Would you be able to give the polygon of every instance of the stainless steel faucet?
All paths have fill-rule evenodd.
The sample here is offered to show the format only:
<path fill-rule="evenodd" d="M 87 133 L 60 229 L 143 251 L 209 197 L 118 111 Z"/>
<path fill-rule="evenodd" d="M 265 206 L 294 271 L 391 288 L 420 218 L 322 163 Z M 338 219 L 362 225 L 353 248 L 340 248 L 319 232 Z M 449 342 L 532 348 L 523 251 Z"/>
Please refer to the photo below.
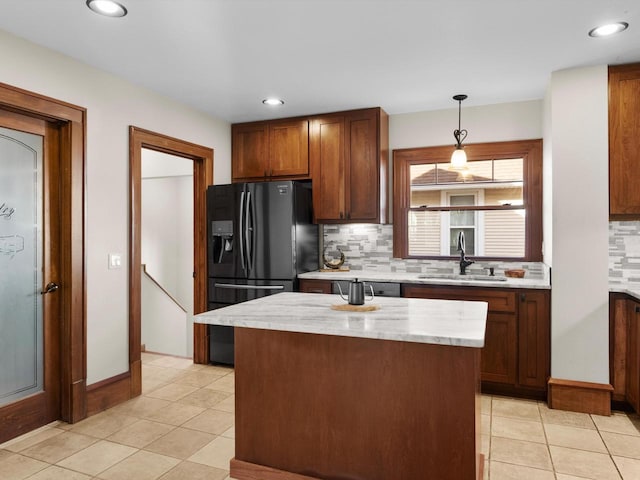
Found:
<path fill-rule="evenodd" d="M 468 259 L 465 255 L 465 236 L 463 231 L 460 231 L 457 238 L 457 249 L 460 253 L 460 263 L 459 261 L 460 269 L 460 275 L 466 275 L 466 268 L 470 265 L 474 263 L 474 261 Z"/>

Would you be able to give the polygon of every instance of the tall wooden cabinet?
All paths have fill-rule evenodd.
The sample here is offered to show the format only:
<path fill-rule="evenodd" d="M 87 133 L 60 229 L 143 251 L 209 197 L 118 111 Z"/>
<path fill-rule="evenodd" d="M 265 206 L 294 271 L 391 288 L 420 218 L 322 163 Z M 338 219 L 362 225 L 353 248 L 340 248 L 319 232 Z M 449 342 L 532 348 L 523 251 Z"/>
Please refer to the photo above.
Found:
<path fill-rule="evenodd" d="M 609 67 L 609 165 L 610 201 L 609 210 L 611 219 L 640 219 L 640 189 L 636 188 L 640 175 L 640 63 Z"/>
<path fill-rule="evenodd" d="M 380 108 L 373 108 L 320 116 L 311 119 L 310 134 L 310 161 L 312 168 L 314 215 L 317 223 L 345 223 L 352 222 L 375 223 L 385 223 L 388 219 L 387 179 L 388 159 L 388 115 Z"/>
<path fill-rule="evenodd" d="M 232 177 L 234 181 L 245 181 L 268 180 L 276 178 L 309 178 L 310 174 L 308 145 L 309 137 L 309 123 L 307 119 L 292 119 L 281 121 L 269 121 L 232 125 Z"/>

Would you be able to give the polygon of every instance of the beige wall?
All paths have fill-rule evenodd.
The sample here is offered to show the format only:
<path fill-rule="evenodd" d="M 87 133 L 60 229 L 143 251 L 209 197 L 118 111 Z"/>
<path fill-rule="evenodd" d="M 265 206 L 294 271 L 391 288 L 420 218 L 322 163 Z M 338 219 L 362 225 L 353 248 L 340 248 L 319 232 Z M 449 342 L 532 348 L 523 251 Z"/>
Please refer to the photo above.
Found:
<path fill-rule="evenodd" d="M 553 73 L 549 89 L 550 130 L 545 139 L 551 143 L 551 156 L 552 201 L 551 206 L 553 264 L 552 273 L 552 377 L 596 383 L 609 383 L 609 352 L 608 345 L 609 323 L 608 287 L 609 237 L 608 206 L 608 70 L 606 64 L 594 67 L 570 69 Z"/>
<path fill-rule="evenodd" d="M 230 125 L 196 110 L 45 48 L 0 31 L 0 82 L 38 93 L 87 108 L 86 165 L 86 276 L 87 300 L 87 383 L 90 384 L 124 372 L 128 369 L 128 297 L 129 287 L 127 274 L 128 232 L 128 181 L 129 177 L 128 154 L 128 127 L 132 125 L 213 148 L 214 152 L 214 179 L 216 183 L 230 182 Z M 124 267 L 117 270 L 107 270 L 108 253 L 122 253 Z"/>

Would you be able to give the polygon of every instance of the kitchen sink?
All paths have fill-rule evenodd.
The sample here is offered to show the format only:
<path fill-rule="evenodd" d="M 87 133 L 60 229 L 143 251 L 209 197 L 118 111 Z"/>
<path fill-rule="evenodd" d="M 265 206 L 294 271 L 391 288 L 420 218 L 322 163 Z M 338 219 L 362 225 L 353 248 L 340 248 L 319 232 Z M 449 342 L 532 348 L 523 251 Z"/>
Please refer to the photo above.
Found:
<path fill-rule="evenodd" d="M 471 275 L 449 274 L 424 274 L 422 275 L 418 275 L 418 279 L 427 279 L 432 280 L 444 279 L 448 280 L 473 281 L 502 282 L 507 280 L 506 277 L 501 276 L 479 275 Z"/>

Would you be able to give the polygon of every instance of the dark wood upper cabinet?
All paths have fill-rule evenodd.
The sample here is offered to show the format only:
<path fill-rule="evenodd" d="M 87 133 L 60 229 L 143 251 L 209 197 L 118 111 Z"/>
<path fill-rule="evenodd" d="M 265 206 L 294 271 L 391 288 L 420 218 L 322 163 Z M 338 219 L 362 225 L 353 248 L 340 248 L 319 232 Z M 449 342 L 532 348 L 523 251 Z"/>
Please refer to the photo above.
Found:
<path fill-rule="evenodd" d="M 316 223 L 386 223 L 388 219 L 388 116 L 380 107 L 295 118 L 237 124 L 232 125 L 232 178 L 233 182 L 284 179 L 312 179 L 314 215 Z"/>
<path fill-rule="evenodd" d="M 283 177 L 302 179 L 309 178 L 310 173 L 309 168 L 308 142 L 309 136 L 308 119 L 293 119 L 284 121 L 269 121 L 232 125 L 232 175 L 233 181 L 241 181 L 250 180 L 257 181 Z"/>
<path fill-rule="evenodd" d="M 270 163 L 269 176 L 303 176 L 305 177 L 309 175 L 309 158 L 308 151 L 309 129 L 307 120 L 291 120 L 293 121 L 273 122 L 269 124 L 269 157 Z"/>
<path fill-rule="evenodd" d="M 346 204 L 345 197 L 345 179 L 346 175 L 345 168 L 345 117 L 341 114 L 316 118 L 311 121 L 310 152 L 312 166 L 313 190 L 312 189 L 314 216 L 317 222 L 321 223 L 327 220 L 345 219 Z"/>
<path fill-rule="evenodd" d="M 388 161 L 388 116 L 380 107 L 319 116 L 311 119 L 310 148 L 310 160 L 312 167 L 314 216 L 317 223 L 384 223 L 388 221 L 387 177 Z"/>
<path fill-rule="evenodd" d="M 268 124 L 264 122 L 258 123 L 232 125 L 232 176 L 234 180 L 239 179 L 265 177 L 268 167 L 269 137 L 269 129 Z"/>
<path fill-rule="evenodd" d="M 636 187 L 640 177 L 640 63 L 634 64 L 609 67 L 609 192 L 610 200 L 609 211 L 611 219 L 640 219 L 640 190 Z"/>

